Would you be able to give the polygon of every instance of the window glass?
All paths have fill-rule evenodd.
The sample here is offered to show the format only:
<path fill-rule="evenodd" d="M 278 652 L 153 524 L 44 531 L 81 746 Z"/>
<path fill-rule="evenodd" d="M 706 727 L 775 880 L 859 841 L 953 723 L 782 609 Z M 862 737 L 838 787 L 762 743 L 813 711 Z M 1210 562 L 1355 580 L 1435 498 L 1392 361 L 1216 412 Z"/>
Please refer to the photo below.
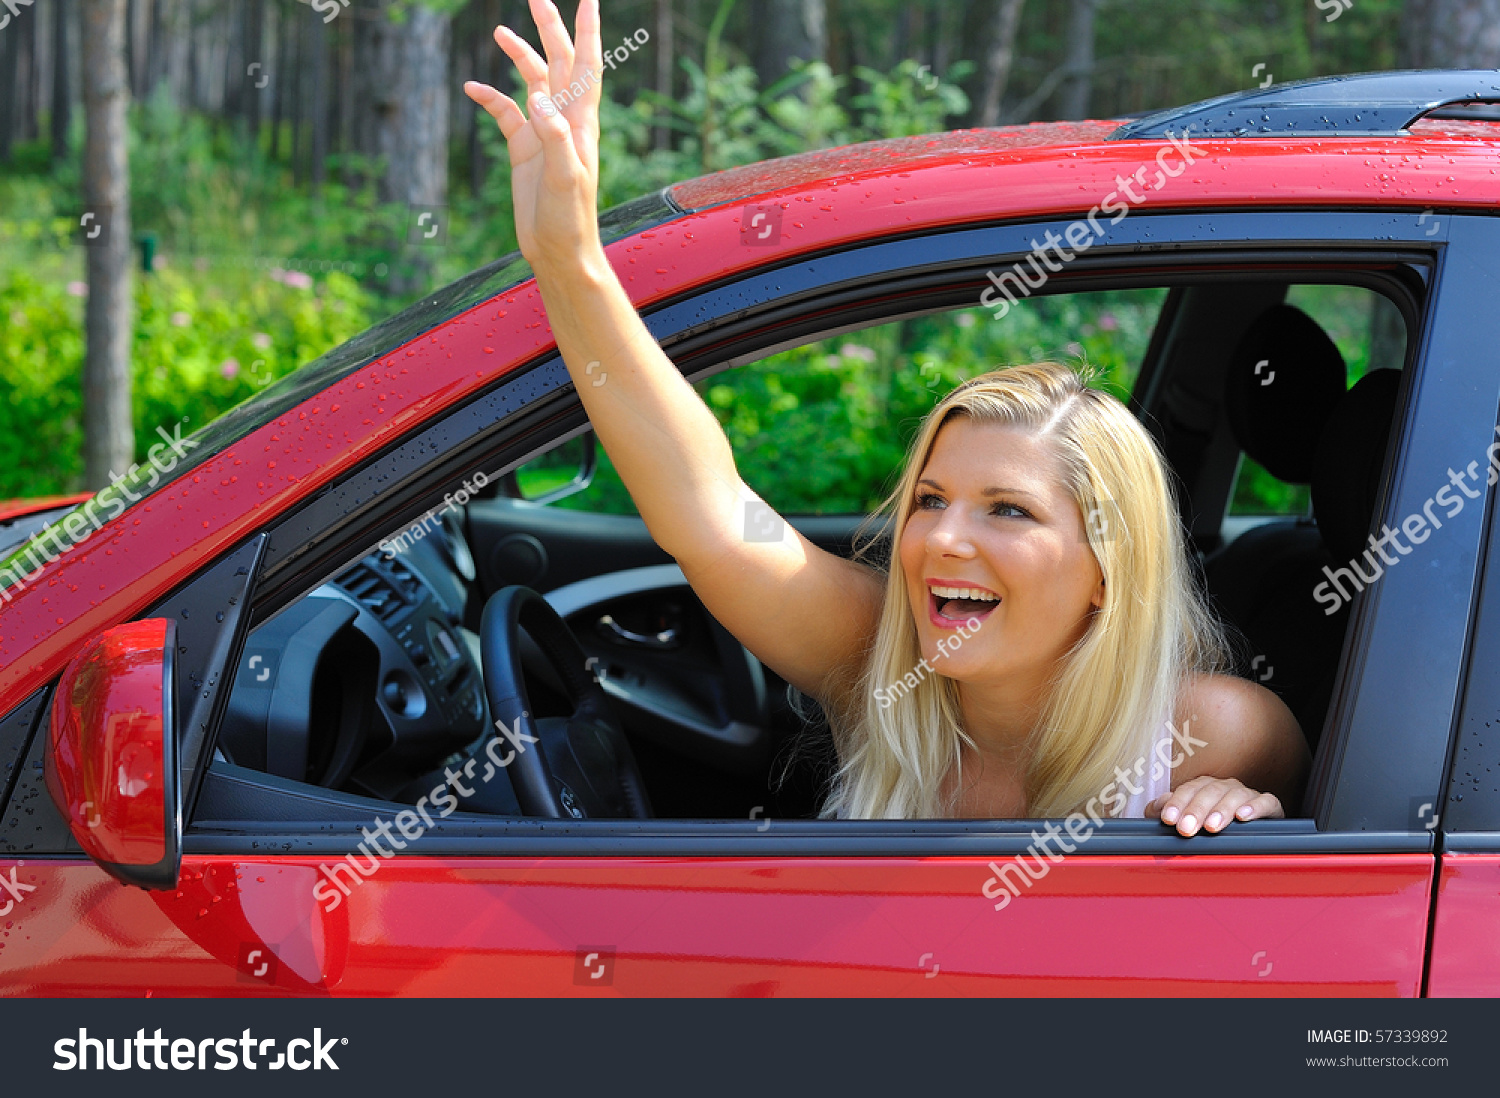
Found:
<path fill-rule="evenodd" d="M 1137 376 L 1167 290 L 1150 288 L 1024 298 L 998 321 L 988 309 L 975 307 L 889 323 L 793 348 L 700 382 L 696 387 L 729 436 L 742 477 L 773 507 L 785 514 L 865 514 L 877 507 L 886 494 L 923 415 L 954 386 L 970 377 L 1009 364 L 1047 359 L 1089 364 L 1100 386 L 1127 400 Z M 604 513 L 635 514 L 631 500 L 600 446 L 598 471 L 589 489 L 558 502 L 556 506 Z"/>
<path fill-rule="evenodd" d="M 1340 352 L 1346 364 L 1346 387 L 1351 386 L 1372 369 L 1402 368 L 1406 341 L 1405 325 L 1399 310 L 1383 295 L 1362 287 L 1334 285 L 1298 285 L 1289 287 L 1285 301 L 1306 313 L 1323 328 Z M 1310 507 L 1310 487 L 1281 481 L 1247 455 L 1242 455 L 1229 508 L 1230 515 L 1259 515 L 1290 516 L 1307 514 Z"/>

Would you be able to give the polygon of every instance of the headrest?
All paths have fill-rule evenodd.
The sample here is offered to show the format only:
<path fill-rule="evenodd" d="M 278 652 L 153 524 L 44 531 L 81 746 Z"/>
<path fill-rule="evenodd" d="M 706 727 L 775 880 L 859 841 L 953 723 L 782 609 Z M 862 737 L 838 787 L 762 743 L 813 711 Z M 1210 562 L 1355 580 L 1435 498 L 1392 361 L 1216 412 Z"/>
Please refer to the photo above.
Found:
<path fill-rule="evenodd" d="M 1292 483 L 1308 483 L 1312 477 L 1314 451 L 1328 417 L 1346 391 L 1346 367 L 1340 352 L 1316 321 L 1294 306 L 1279 304 L 1267 310 L 1253 322 L 1231 357 L 1225 385 L 1225 406 L 1230 425 L 1241 449 L 1278 479 Z"/>
<path fill-rule="evenodd" d="M 1401 381 L 1401 371 L 1381 368 L 1364 376 L 1350 389 L 1332 413 L 1316 449 L 1311 491 L 1314 514 L 1326 547 L 1339 564 L 1360 556 L 1366 549 L 1384 459 Z"/>

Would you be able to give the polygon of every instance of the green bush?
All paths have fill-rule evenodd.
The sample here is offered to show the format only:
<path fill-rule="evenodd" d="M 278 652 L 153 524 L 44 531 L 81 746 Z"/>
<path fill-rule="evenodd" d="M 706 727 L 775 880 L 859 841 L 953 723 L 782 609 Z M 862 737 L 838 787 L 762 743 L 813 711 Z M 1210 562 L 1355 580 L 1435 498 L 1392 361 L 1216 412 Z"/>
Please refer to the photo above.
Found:
<path fill-rule="evenodd" d="M 1127 400 L 1167 291 L 1149 288 L 1024 299 L 997 321 L 987 309 L 973 308 L 880 325 L 787 350 L 699 383 L 698 389 L 730 439 L 742 478 L 774 507 L 786 514 L 851 514 L 872 511 L 892 487 L 921 421 L 942 396 L 963 380 L 1006 365 L 1050 359 L 1086 366 L 1093 384 Z M 629 496 L 601 449 L 598 473 L 588 489 L 561 502 L 567 508 L 629 514 L 635 512 Z"/>
<path fill-rule="evenodd" d="M 184 432 L 198 429 L 279 376 L 366 329 L 372 320 L 367 296 L 353 279 L 336 272 L 318 280 L 296 272 L 262 271 L 234 294 L 171 268 L 135 280 L 134 352 L 132 357 L 134 419 L 138 456 L 159 439 L 155 429 L 182 422 Z M 83 298 L 15 270 L 0 282 L 0 497 L 31 496 L 80 490 L 83 486 L 82 441 Z"/>

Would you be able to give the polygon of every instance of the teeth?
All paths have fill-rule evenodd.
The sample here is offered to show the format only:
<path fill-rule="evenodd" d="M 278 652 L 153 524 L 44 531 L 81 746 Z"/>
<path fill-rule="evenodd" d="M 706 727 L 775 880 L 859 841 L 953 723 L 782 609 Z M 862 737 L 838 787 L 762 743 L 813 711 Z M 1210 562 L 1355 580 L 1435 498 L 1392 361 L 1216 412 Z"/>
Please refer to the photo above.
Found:
<path fill-rule="evenodd" d="M 930 589 L 934 595 L 940 598 L 951 598 L 999 602 L 999 597 L 992 594 L 978 589 L 955 587 L 943 587 L 929 584 Z"/>

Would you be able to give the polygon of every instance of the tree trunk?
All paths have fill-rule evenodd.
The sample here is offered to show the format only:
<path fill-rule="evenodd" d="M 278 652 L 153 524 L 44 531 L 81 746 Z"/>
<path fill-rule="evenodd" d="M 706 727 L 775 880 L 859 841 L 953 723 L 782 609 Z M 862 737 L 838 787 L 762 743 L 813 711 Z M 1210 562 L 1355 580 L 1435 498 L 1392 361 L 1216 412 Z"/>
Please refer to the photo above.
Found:
<path fill-rule="evenodd" d="M 1067 43 L 1066 65 L 1068 74 L 1060 94 L 1059 105 L 1059 117 L 1065 119 L 1080 119 L 1088 117 L 1094 59 L 1094 15 L 1098 0 L 1071 0 L 1070 18 Z"/>
<path fill-rule="evenodd" d="M 164 59 L 168 44 L 164 35 L 163 18 L 163 8 L 166 0 L 150 0 L 149 29 L 147 34 L 144 89 L 146 99 L 152 95 L 165 70 Z"/>
<path fill-rule="evenodd" d="M 198 24 L 195 0 L 185 0 L 185 32 L 187 43 L 187 69 L 185 107 L 189 110 L 197 110 L 200 104 L 200 67 L 198 49 Z"/>
<path fill-rule="evenodd" d="M 299 186 L 304 182 L 302 128 L 304 76 L 306 61 L 306 23 L 300 7 L 293 6 L 288 16 L 289 28 L 289 41 L 295 53 L 295 58 L 290 53 L 288 68 L 291 73 L 287 114 L 290 126 L 290 154 L 294 185 Z"/>
<path fill-rule="evenodd" d="M 673 95 L 673 82 L 675 59 L 674 25 L 672 0 L 655 0 L 655 91 L 664 99 L 670 100 Z M 669 127 L 662 125 L 653 128 L 653 149 L 667 149 L 671 148 L 672 132 Z"/>
<path fill-rule="evenodd" d="M 224 118 L 241 118 L 245 116 L 244 105 L 248 90 L 246 79 L 248 63 L 244 56 L 244 42 L 243 33 L 245 24 L 243 5 L 232 0 L 216 0 L 215 6 L 220 9 L 221 30 L 224 53 L 224 91 L 222 109 Z"/>
<path fill-rule="evenodd" d="M 83 383 L 86 487 L 97 490 L 126 472 L 134 454 L 130 362 L 131 323 L 130 278 L 131 236 L 126 119 L 129 91 L 124 57 L 126 0 L 83 0 L 83 52 L 84 99 L 87 127 L 83 167 L 84 204 L 95 216 L 84 231 L 87 254 L 86 352 Z"/>
<path fill-rule="evenodd" d="M 495 23 L 491 18 L 491 0 L 476 0 L 471 9 L 473 17 L 466 31 L 469 50 L 469 66 L 472 80 L 493 84 L 490 73 L 490 57 L 497 48 L 491 36 Z M 487 166 L 481 140 L 481 127 L 489 121 L 489 115 L 465 97 L 466 141 L 470 193 L 477 196 L 481 193 L 487 174 Z"/>
<path fill-rule="evenodd" d="M 273 95 L 269 157 L 274 164 L 280 156 L 283 124 L 286 114 L 287 90 L 290 85 L 290 39 L 288 31 L 289 16 L 284 5 L 278 4 L 274 7 L 273 38 L 275 44 L 274 65 L 272 81 L 267 88 Z"/>
<path fill-rule="evenodd" d="M 327 43 L 327 32 L 323 17 L 316 10 L 308 9 L 312 20 L 310 40 L 311 58 L 310 68 L 311 82 L 311 184 L 314 194 L 320 192 L 326 177 L 326 160 L 328 148 Z"/>
<path fill-rule="evenodd" d="M 1399 56 L 1402 67 L 1471 69 L 1500 67 L 1500 0 L 1408 0 L 1404 10 Z"/>
<path fill-rule="evenodd" d="M 246 27 L 245 36 L 246 62 L 245 83 L 247 128 L 252 148 L 259 149 L 263 109 L 269 87 L 269 59 L 266 55 L 263 44 L 263 31 L 265 19 L 264 0 L 249 0 L 246 6 Z M 252 77 L 249 70 L 252 65 L 259 65 Z M 266 87 L 258 87 L 264 80 Z"/>
<path fill-rule="evenodd" d="M 51 118 L 50 122 L 52 153 L 53 158 L 60 160 L 66 157 L 68 136 L 71 119 L 71 100 L 69 84 L 69 59 L 68 10 L 72 0 L 53 0 L 53 80 Z"/>
<path fill-rule="evenodd" d="M 986 56 L 985 79 L 977 125 L 982 127 L 997 126 L 1000 120 L 1000 110 L 1014 60 L 1015 46 L 1024 0 L 997 0 L 997 8 L 988 52 Z"/>
<path fill-rule="evenodd" d="M 34 140 L 40 136 L 38 114 L 40 107 L 39 39 L 38 34 L 41 15 L 31 11 L 16 29 L 21 39 L 18 89 L 19 93 L 20 139 L 26 141 Z"/>
<path fill-rule="evenodd" d="M 383 165 L 377 189 L 381 201 L 406 204 L 410 208 L 442 207 L 447 202 L 447 154 L 449 119 L 449 57 L 450 16 L 416 5 L 409 7 L 403 23 L 392 21 L 392 0 L 360 0 L 355 15 L 355 78 L 362 83 L 354 97 L 356 112 L 355 151 L 381 159 Z M 409 293 L 426 283 L 431 267 L 429 246 L 418 246 L 392 274 L 390 286 L 398 294 Z"/>
<path fill-rule="evenodd" d="M 808 62 L 825 60 L 827 41 L 827 15 L 824 0 L 761 0 L 751 9 L 754 29 L 753 58 L 762 89 L 766 88 L 787 74 L 791 60 L 797 57 Z"/>
<path fill-rule="evenodd" d="M 335 84 L 339 110 L 338 121 L 335 131 L 335 147 L 341 158 L 341 175 L 343 183 L 348 184 L 354 177 L 348 166 L 348 154 L 353 147 L 352 138 L 355 108 L 353 99 L 354 87 L 353 65 L 354 61 L 354 38 L 353 29 L 349 21 L 342 21 L 336 35 L 338 62 L 338 76 Z"/>
<path fill-rule="evenodd" d="M 0 102 L 15 104 L 18 85 L 20 35 L 14 29 L 17 16 L 10 18 L 10 33 L 0 32 Z M 0 113 L 0 163 L 10 163 L 15 133 L 16 112 L 11 109 L 2 109 Z"/>

